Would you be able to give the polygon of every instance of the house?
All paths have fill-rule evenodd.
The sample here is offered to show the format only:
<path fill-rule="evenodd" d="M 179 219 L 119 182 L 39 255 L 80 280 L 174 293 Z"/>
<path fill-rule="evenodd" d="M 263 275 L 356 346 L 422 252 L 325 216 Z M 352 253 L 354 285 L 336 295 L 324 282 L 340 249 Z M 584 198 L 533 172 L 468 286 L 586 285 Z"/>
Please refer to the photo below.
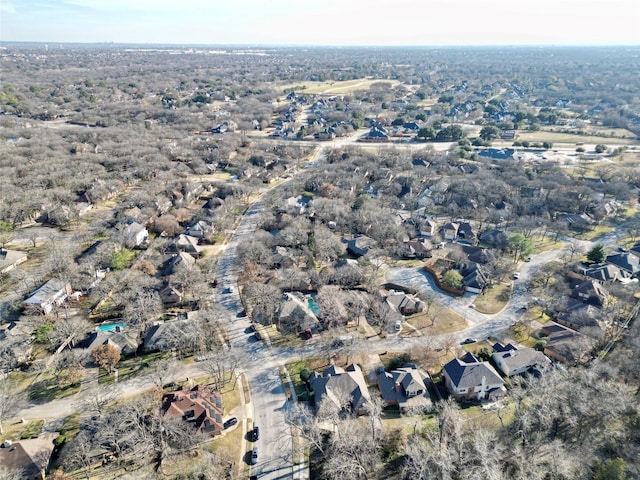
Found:
<path fill-rule="evenodd" d="M 180 253 L 172 255 L 165 263 L 165 274 L 170 275 L 176 272 L 180 268 L 189 268 L 195 264 L 195 259 L 190 255 L 184 252 L 180 252 Z"/>
<path fill-rule="evenodd" d="M 419 218 L 416 220 L 414 215 L 414 220 L 416 224 L 416 228 L 419 235 L 423 237 L 432 238 L 436 235 L 437 229 L 437 223 L 430 219 L 425 219 Z"/>
<path fill-rule="evenodd" d="M 200 255 L 201 249 L 198 244 L 199 241 L 198 238 L 188 235 L 180 234 L 174 243 L 174 247 L 177 251 L 189 253 L 191 255 L 197 257 Z"/>
<path fill-rule="evenodd" d="M 138 341 L 137 334 L 126 329 L 121 329 L 118 331 L 98 331 L 91 333 L 87 339 L 83 343 L 84 348 L 90 352 L 103 345 L 109 344 L 115 347 L 123 356 L 127 356 L 135 354 L 138 348 Z"/>
<path fill-rule="evenodd" d="M 427 372 L 418 369 L 412 365 L 403 365 L 402 367 L 390 372 L 384 371 L 379 372 L 377 376 L 377 383 L 383 399 L 385 406 L 398 405 L 401 411 L 405 411 L 411 408 L 421 408 L 425 410 L 430 410 L 433 405 L 427 389 L 427 385 L 431 380 Z"/>
<path fill-rule="evenodd" d="M 298 292 L 289 292 L 284 294 L 284 300 L 278 312 L 278 324 L 284 329 L 291 331 L 302 331 L 308 328 L 317 330 L 319 323 L 318 319 L 311 307 L 308 299 Z M 260 313 L 255 310 L 252 312 L 254 320 L 260 321 Z"/>
<path fill-rule="evenodd" d="M 132 248 L 140 245 L 147 239 L 149 234 L 146 228 L 141 224 L 137 222 L 134 222 L 125 227 L 123 234 L 124 234 L 125 246 L 128 248 Z"/>
<path fill-rule="evenodd" d="M 189 321 L 188 319 L 185 320 L 172 320 L 154 323 L 147 331 L 143 340 L 143 350 L 146 352 L 165 351 L 169 351 L 175 348 L 179 348 L 188 338 L 186 331 Z"/>
<path fill-rule="evenodd" d="M 585 213 L 577 214 L 564 213 L 557 216 L 558 220 L 565 223 L 569 229 L 582 232 L 583 231 L 591 230 L 595 222 L 592 217 Z"/>
<path fill-rule="evenodd" d="M 577 265 L 574 270 L 581 275 L 589 279 L 593 279 L 602 284 L 609 284 L 624 278 L 628 276 L 623 272 L 617 266 L 608 264 L 598 264 L 596 265 Z"/>
<path fill-rule="evenodd" d="M 159 291 L 159 295 L 164 305 L 174 305 L 181 302 L 183 298 L 184 294 L 183 289 L 177 286 L 167 285 Z"/>
<path fill-rule="evenodd" d="M 432 255 L 432 245 L 430 241 L 426 240 L 418 241 L 418 240 L 404 241 L 401 251 L 401 255 L 405 258 L 415 258 L 419 259 L 430 258 Z"/>
<path fill-rule="evenodd" d="M 397 311 L 403 315 L 412 315 L 420 312 L 424 310 L 424 306 L 423 303 L 409 295 L 402 292 L 398 292 L 391 290 L 389 295 L 386 299 L 389 304 Z"/>
<path fill-rule="evenodd" d="M 556 322 L 574 330 L 579 330 L 587 328 L 602 330 L 602 324 L 603 314 L 600 309 L 592 305 L 570 300 L 568 300 L 565 307 L 556 316 Z"/>
<path fill-rule="evenodd" d="M 377 142 L 389 142 L 389 135 L 383 127 L 372 127 L 366 136 L 361 138 L 360 141 Z"/>
<path fill-rule="evenodd" d="M 457 239 L 458 235 L 458 231 L 460 226 L 459 223 L 452 222 L 448 222 L 441 228 L 442 234 L 444 239 L 452 241 Z"/>
<path fill-rule="evenodd" d="M 508 238 L 506 234 L 502 231 L 493 229 L 495 230 L 486 230 L 480 234 L 479 239 L 480 243 L 488 246 L 494 248 L 498 248 L 503 249 L 507 247 L 508 243 Z"/>
<path fill-rule="evenodd" d="M 61 306 L 72 292 L 70 283 L 57 278 L 52 278 L 43 285 L 34 291 L 24 302 L 28 306 L 38 307 L 44 315 L 51 312 L 54 306 Z"/>
<path fill-rule="evenodd" d="M 170 420 L 181 421 L 192 423 L 197 433 L 213 436 L 221 434 L 223 430 L 223 422 L 222 417 L 224 413 L 221 394 L 206 386 L 198 385 L 190 389 L 185 386 L 181 389 L 176 391 L 164 394 L 162 398 L 162 403 L 161 410 L 163 418 Z"/>
<path fill-rule="evenodd" d="M 581 353 L 585 352 L 590 348 L 592 341 L 587 337 L 575 331 L 553 322 L 547 322 L 540 331 L 549 337 L 542 352 L 549 358 L 565 363 L 573 363 L 581 358 Z"/>
<path fill-rule="evenodd" d="M 571 293 L 571 297 L 593 305 L 601 306 L 606 305 L 609 294 L 605 288 L 599 283 L 593 280 L 585 280 L 574 287 Z"/>
<path fill-rule="evenodd" d="M 463 283 L 466 291 L 473 293 L 478 293 L 482 292 L 488 283 L 488 279 L 486 275 L 479 264 L 473 263 L 472 264 L 460 271 L 460 272 L 463 277 Z"/>
<path fill-rule="evenodd" d="M 636 278 L 640 276 L 640 258 L 632 253 L 628 252 L 623 252 L 610 255 L 606 256 L 606 262 L 609 264 L 615 265 L 628 274 L 629 278 Z"/>
<path fill-rule="evenodd" d="M 208 224 L 203 221 L 198 221 L 186 229 L 185 234 L 192 237 L 199 239 L 203 238 L 206 234 L 211 228 Z"/>
<path fill-rule="evenodd" d="M 501 135 L 502 140 L 509 141 L 511 141 L 515 139 L 516 130 L 510 129 L 508 130 L 502 130 Z"/>
<path fill-rule="evenodd" d="M 3 468 L 3 472 L 10 474 L 16 472 L 15 478 L 19 478 L 22 480 L 44 480 L 46 471 L 54 448 L 54 439 L 59 435 L 56 433 L 43 433 L 36 438 L 21 440 L 18 442 L 5 441 L 0 448 L 0 464 Z M 6 478 L 14 478 L 12 475 Z"/>
<path fill-rule="evenodd" d="M 345 369 L 334 365 L 325 370 L 321 376 L 313 372 L 309 380 L 312 389 L 314 393 L 316 405 L 319 405 L 326 401 L 330 401 L 337 407 L 358 415 L 367 414 L 366 404 L 371 400 L 363 374 L 359 366 L 355 364 L 351 364 Z"/>
<path fill-rule="evenodd" d="M 367 236 L 363 235 L 355 235 L 351 239 L 346 240 L 347 247 L 347 251 L 353 255 L 358 257 L 366 255 L 370 250 L 374 248 L 378 245 L 377 241 Z"/>
<path fill-rule="evenodd" d="M 455 358 L 444 366 L 443 371 L 446 386 L 451 395 L 458 401 L 469 400 L 479 400 L 494 399 L 502 397 L 506 390 L 504 386 L 504 382 L 493 366 L 486 362 L 482 362 L 470 352 L 460 359 Z"/>
<path fill-rule="evenodd" d="M 539 371 L 549 364 L 549 360 L 543 353 L 531 348 L 518 348 L 512 345 L 504 346 L 500 344 L 496 344 L 492 356 L 493 361 L 502 374 L 508 377 L 521 374 L 528 372 Z"/>
<path fill-rule="evenodd" d="M 9 250 L 4 248 L 0 248 L 0 273 L 6 273 L 22 263 L 26 262 L 28 258 L 27 254 L 19 251 Z"/>
<path fill-rule="evenodd" d="M 472 243 L 476 241 L 476 235 L 470 223 L 466 222 L 461 222 L 458 227 L 457 234 L 457 238 L 465 240 Z"/>

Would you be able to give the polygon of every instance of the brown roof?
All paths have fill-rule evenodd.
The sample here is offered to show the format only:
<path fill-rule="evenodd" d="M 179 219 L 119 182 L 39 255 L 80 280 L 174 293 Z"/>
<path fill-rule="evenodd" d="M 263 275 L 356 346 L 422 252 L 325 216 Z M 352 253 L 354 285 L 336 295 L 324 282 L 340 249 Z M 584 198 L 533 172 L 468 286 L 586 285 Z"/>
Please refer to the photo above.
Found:
<path fill-rule="evenodd" d="M 190 390 L 184 386 L 183 389 L 163 395 L 162 404 L 163 417 L 170 419 L 175 418 L 180 418 L 186 421 L 192 421 L 198 433 L 208 433 L 212 435 L 216 435 L 222 432 L 223 428 L 222 417 L 223 413 L 222 400 L 219 392 L 215 392 L 207 386 L 197 386 Z"/>

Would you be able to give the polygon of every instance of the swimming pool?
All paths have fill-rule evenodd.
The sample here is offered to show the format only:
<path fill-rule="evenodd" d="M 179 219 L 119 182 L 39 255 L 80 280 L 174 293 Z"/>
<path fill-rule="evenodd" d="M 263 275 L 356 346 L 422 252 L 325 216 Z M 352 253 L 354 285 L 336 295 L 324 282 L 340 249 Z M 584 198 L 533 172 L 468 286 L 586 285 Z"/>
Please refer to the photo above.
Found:
<path fill-rule="evenodd" d="M 96 331 L 109 331 L 124 330 L 125 326 L 125 323 L 121 322 L 117 323 L 101 325 L 100 325 L 96 327 Z"/>
<path fill-rule="evenodd" d="M 313 297 L 312 297 L 308 299 L 308 306 L 311 311 L 316 315 L 320 312 L 320 308 L 319 306 Z"/>

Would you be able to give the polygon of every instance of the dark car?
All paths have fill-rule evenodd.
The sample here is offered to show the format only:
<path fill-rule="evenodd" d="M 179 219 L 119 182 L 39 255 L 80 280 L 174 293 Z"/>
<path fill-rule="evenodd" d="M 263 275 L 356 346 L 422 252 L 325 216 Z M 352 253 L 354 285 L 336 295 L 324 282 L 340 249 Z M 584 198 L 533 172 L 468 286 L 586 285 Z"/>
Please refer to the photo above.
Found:
<path fill-rule="evenodd" d="M 244 309 L 237 313 L 237 317 L 242 318 L 247 317 L 247 313 Z"/>
<path fill-rule="evenodd" d="M 251 475 L 249 478 L 249 480 L 258 480 L 258 476 L 256 475 Z"/>
<path fill-rule="evenodd" d="M 251 433 L 251 438 L 254 442 L 258 440 L 259 438 L 259 427 L 255 425 Z"/>
<path fill-rule="evenodd" d="M 256 327 L 254 323 L 251 323 L 249 327 L 250 331 L 255 332 L 256 332 Z"/>
<path fill-rule="evenodd" d="M 476 343 L 478 340 L 474 338 L 468 338 L 461 342 L 462 346 L 463 345 L 474 343 Z"/>
<path fill-rule="evenodd" d="M 235 417 L 231 417 L 231 418 L 226 421 L 225 421 L 223 425 L 224 429 L 227 429 L 234 425 L 235 425 L 238 423 L 238 419 Z"/>
<path fill-rule="evenodd" d="M 259 332 L 256 331 L 254 334 L 255 339 L 258 341 L 262 340 L 262 338 Z"/>

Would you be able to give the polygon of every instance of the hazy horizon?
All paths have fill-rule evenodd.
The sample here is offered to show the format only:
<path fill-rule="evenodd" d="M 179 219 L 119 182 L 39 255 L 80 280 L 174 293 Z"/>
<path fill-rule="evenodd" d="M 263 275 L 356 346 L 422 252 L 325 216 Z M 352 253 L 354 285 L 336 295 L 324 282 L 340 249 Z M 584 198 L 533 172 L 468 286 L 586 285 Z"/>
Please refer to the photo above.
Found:
<path fill-rule="evenodd" d="M 640 6 L 634 0 L 545 0 L 531 1 L 487 0 L 480 2 L 473 0 L 398 0 L 392 3 L 380 0 L 353 0 L 347 3 L 336 0 L 322 2 L 274 0 L 268 3 L 260 0 L 238 0 L 232 3 L 215 0 L 135 0 L 3 0 L 0 6 L 0 42 L 108 44 L 273 46 L 292 47 L 333 46 L 339 47 L 362 46 L 442 47 L 503 46 L 640 46 L 640 37 L 635 24 L 640 16 Z"/>

